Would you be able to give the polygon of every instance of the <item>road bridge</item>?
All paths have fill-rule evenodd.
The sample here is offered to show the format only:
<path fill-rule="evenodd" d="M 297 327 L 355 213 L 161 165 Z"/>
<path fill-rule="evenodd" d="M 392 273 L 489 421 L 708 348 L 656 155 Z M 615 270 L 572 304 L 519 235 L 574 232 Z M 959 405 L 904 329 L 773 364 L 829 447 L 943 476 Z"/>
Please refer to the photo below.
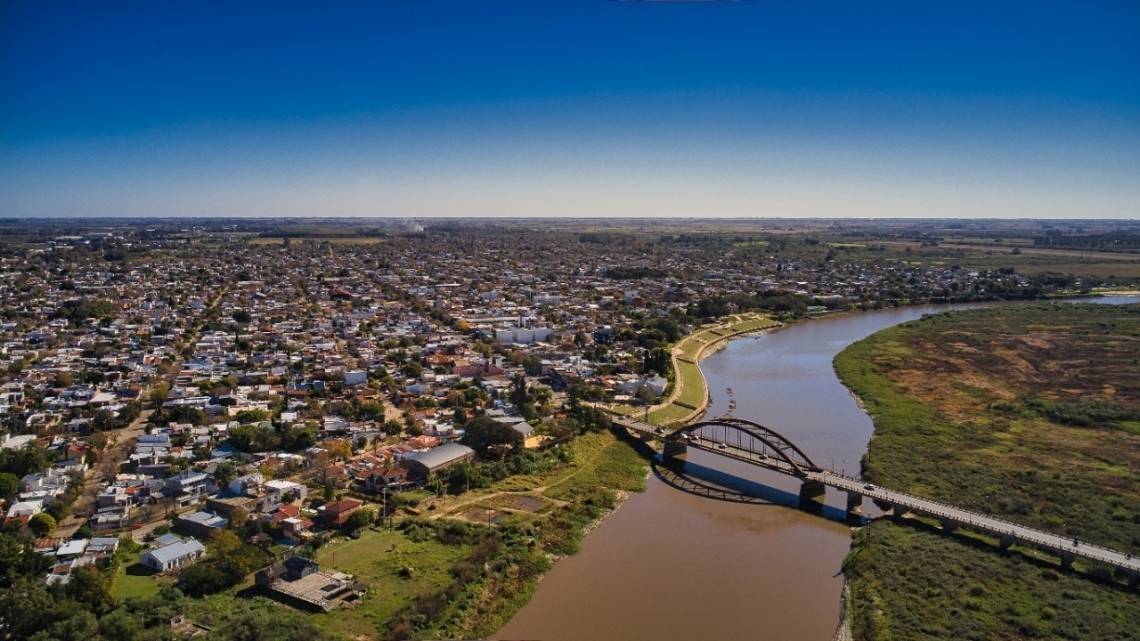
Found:
<path fill-rule="evenodd" d="M 995 537 L 1003 550 L 1014 544 L 1032 546 L 1058 556 L 1066 569 L 1078 558 L 1105 564 L 1119 570 L 1133 586 L 1140 582 L 1140 560 L 1131 555 L 932 500 L 880 487 L 865 481 L 821 468 L 791 441 L 774 430 L 748 420 L 728 417 L 696 422 L 675 430 L 669 430 L 627 417 L 614 415 L 611 419 L 614 425 L 645 441 L 659 441 L 664 460 L 683 458 L 689 449 L 697 449 L 801 479 L 800 504 L 821 503 L 827 486 L 846 493 L 846 509 L 850 516 L 859 516 L 864 498 L 873 500 L 896 518 L 909 514 L 937 519 L 945 531 L 967 528 Z"/>

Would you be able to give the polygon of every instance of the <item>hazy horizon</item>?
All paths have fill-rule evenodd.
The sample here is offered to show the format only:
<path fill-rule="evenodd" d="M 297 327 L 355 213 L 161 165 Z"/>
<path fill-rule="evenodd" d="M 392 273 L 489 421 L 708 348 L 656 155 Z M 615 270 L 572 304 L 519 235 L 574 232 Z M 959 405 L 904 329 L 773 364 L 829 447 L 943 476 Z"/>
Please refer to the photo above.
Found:
<path fill-rule="evenodd" d="M 941 218 L 1136 219 L 1140 206 L 1140 5 L 1060 3 L 838 6 L 821 15 L 810 7 L 739 3 L 431 3 L 324 7 L 281 4 L 271 13 L 219 4 L 54 7 L 37 3 L 4 3 L 0 18 L 0 217 L 394 217 Z"/>

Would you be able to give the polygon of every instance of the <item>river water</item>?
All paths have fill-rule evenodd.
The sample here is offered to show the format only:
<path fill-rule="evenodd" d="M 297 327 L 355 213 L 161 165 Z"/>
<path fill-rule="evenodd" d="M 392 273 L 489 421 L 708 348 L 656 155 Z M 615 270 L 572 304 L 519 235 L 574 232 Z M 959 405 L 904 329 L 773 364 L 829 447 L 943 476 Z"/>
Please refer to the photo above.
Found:
<path fill-rule="evenodd" d="M 798 481 L 699 451 L 690 451 L 685 466 L 695 476 L 766 497 L 771 503 L 755 504 L 721 501 L 680 491 L 655 475 L 648 480 L 646 492 L 634 495 L 584 540 L 580 553 L 558 562 L 541 583 L 532 600 L 495 637 L 507 639 L 623 641 L 712 639 L 769 639 L 785 641 L 827 641 L 837 627 L 842 584 L 841 565 L 850 545 L 850 527 L 839 520 L 787 508 L 798 490 Z M 854 313 L 812 320 L 765 334 L 735 340 L 702 363 L 713 399 L 706 416 L 722 416 L 735 400 L 733 415 L 753 420 L 784 434 L 820 466 L 855 474 L 873 429 L 872 422 L 833 373 L 832 360 L 846 346 L 881 329 L 931 313 L 978 305 L 937 305 Z M 834 518 L 842 514 L 844 496 L 830 489 L 826 501 Z M 1122 296 L 1087 300 L 1113 304 L 1140 302 L 1140 297 Z"/>

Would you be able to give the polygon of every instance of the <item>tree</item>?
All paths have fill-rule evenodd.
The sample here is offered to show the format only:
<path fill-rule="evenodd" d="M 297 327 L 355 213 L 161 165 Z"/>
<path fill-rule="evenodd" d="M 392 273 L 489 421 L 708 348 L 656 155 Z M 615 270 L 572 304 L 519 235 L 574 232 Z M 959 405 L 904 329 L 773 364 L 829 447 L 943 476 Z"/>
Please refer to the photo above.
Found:
<path fill-rule="evenodd" d="M 54 530 L 57 525 L 56 520 L 49 513 L 41 512 L 31 517 L 28 523 L 29 529 L 38 537 L 47 536 L 50 532 Z"/>
<path fill-rule="evenodd" d="M 216 558 L 227 558 L 242 547 L 242 542 L 234 532 L 227 530 L 215 530 L 210 536 L 208 544 L 208 548 L 211 555 Z"/>
<path fill-rule="evenodd" d="M 170 387 L 168 383 L 164 382 L 160 382 L 153 386 L 149 394 L 149 399 L 156 409 L 159 408 L 169 395 Z"/>
<path fill-rule="evenodd" d="M 13 474 L 6 472 L 0 473 L 0 499 L 8 499 L 20 491 L 20 478 Z"/>
<path fill-rule="evenodd" d="M 125 609 L 119 608 L 99 620 L 99 631 L 105 639 L 119 641 L 141 641 L 143 637 L 143 628 L 134 615 L 130 613 Z"/>
<path fill-rule="evenodd" d="M 21 478 L 28 474 L 41 472 L 47 469 L 50 461 L 49 455 L 46 449 L 35 443 L 30 443 L 21 449 L 0 449 L 0 472 L 7 472 Z"/>
<path fill-rule="evenodd" d="M 509 450 L 515 452 L 521 451 L 523 447 L 523 435 L 510 426 L 492 419 L 486 416 L 480 416 L 467 423 L 465 427 L 465 432 L 461 442 L 475 450 L 481 456 L 486 456 L 493 451 L 502 454 Z"/>
<path fill-rule="evenodd" d="M 87 565 L 72 570 L 66 589 L 67 594 L 76 601 L 86 606 L 87 609 L 98 614 L 108 613 L 114 606 L 114 599 L 110 593 L 110 577 L 93 565 Z"/>
<path fill-rule="evenodd" d="M 213 476 L 216 483 L 220 486 L 225 486 L 237 476 L 237 470 L 235 464 L 230 461 L 225 461 L 217 465 Z"/>
<path fill-rule="evenodd" d="M 229 513 L 229 526 L 235 529 L 240 528 L 245 525 L 249 518 L 249 513 L 244 508 L 236 507 Z"/>
<path fill-rule="evenodd" d="M 374 515 L 372 510 L 363 508 L 355 511 L 347 518 L 343 526 L 344 531 L 353 531 L 362 529 L 371 524 L 374 520 Z"/>

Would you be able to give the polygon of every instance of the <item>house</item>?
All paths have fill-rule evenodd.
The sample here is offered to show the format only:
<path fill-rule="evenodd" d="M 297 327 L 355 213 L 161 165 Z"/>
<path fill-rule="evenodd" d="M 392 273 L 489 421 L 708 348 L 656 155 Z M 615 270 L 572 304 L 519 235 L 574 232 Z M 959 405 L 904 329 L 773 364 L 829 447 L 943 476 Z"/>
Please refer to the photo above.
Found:
<path fill-rule="evenodd" d="M 263 488 L 268 504 L 276 506 L 282 503 L 290 503 L 297 500 L 303 500 L 307 494 L 307 487 L 302 484 L 286 480 L 275 479 L 264 482 Z"/>
<path fill-rule="evenodd" d="M 201 472 L 187 471 L 175 476 L 167 479 L 166 488 L 167 492 L 174 496 L 181 496 L 196 497 L 204 495 L 209 492 L 209 486 L 212 480 L 210 476 Z"/>
<path fill-rule="evenodd" d="M 38 499 L 13 503 L 6 513 L 6 523 L 13 521 L 18 521 L 22 523 L 27 523 L 31 517 L 43 511 L 43 501 Z"/>
<path fill-rule="evenodd" d="M 517 432 L 521 434 L 524 439 L 534 435 L 534 429 L 527 420 L 521 417 L 505 416 L 494 416 L 491 420 L 507 425 Z"/>
<path fill-rule="evenodd" d="M 317 509 L 322 519 L 328 527 L 336 527 L 344 524 L 352 514 L 362 507 L 363 502 L 357 499 L 348 498 L 328 503 Z"/>
<path fill-rule="evenodd" d="M 354 576 L 339 572 L 321 570 L 317 562 L 296 556 L 258 571 L 255 576 L 255 583 L 279 599 L 296 606 L 327 612 L 359 597 L 364 591 L 363 586 L 356 582 Z"/>
<path fill-rule="evenodd" d="M 227 488 L 230 494 L 234 496 L 240 496 L 244 495 L 251 496 L 256 496 L 264 482 L 264 478 L 262 474 L 258 473 L 252 473 L 235 478 L 228 484 Z"/>
<path fill-rule="evenodd" d="M 363 491 L 370 493 L 382 492 L 385 488 L 392 489 L 402 488 L 409 484 L 407 467 L 383 466 L 363 471 L 357 474 L 356 479 Z"/>
<path fill-rule="evenodd" d="M 113 555 L 118 549 L 120 542 L 118 538 L 112 537 L 96 537 L 91 539 L 86 551 L 87 555 Z"/>
<path fill-rule="evenodd" d="M 176 518 L 175 527 L 191 535 L 207 538 L 216 530 L 224 529 L 228 523 L 227 519 L 213 513 L 201 511 L 180 515 Z"/>
<path fill-rule="evenodd" d="M 405 455 L 400 462 L 408 469 L 408 477 L 420 482 L 425 481 L 433 475 L 450 467 L 473 459 L 475 455 L 474 449 L 458 443 L 449 443 L 431 449 L 425 452 L 417 452 Z"/>
<path fill-rule="evenodd" d="M 61 560 L 66 560 L 76 558 L 82 556 L 90 543 L 90 539 L 75 539 L 67 542 L 60 546 L 56 552 L 56 557 Z"/>
<path fill-rule="evenodd" d="M 149 551 L 140 556 L 139 563 L 159 572 L 167 572 L 185 567 L 202 557 L 206 551 L 204 546 L 196 540 L 191 538 L 178 541 Z"/>
<path fill-rule="evenodd" d="M 256 498 L 244 496 L 228 497 L 215 496 L 207 498 L 205 506 L 207 511 L 219 515 L 223 516 L 227 519 L 231 519 L 235 510 L 243 510 L 247 516 L 260 510 L 259 502 Z"/>

